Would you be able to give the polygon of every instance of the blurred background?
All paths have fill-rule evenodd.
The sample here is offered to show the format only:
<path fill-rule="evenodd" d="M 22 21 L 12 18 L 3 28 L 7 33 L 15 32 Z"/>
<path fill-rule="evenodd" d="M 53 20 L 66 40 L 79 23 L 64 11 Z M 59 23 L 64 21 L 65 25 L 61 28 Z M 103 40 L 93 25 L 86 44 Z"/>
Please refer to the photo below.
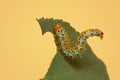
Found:
<path fill-rule="evenodd" d="M 49 18 L 62 19 L 65 21 L 69 22 L 76 30 L 80 32 L 87 29 L 92 28 L 97 28 L 101 29 L 104 33 L 104 36 L 103 41 L 96 37 L 90 38 L 88 39 L 88 43 L 91 47 L 93 51 L 106 65 L 110 80 L 119 80 L 120 78 L 119 74 L 120 70 L 120 57 L 119 59 L 120 53 L 120 41 L 120 35 L 119 37 L 120 31 L 120 1 L 118 0 L 64 0 L 58 0 L 60 1 L 54 0 L 0 0 L 0 80 L 37 80 L 44 77 L 45 73 L 46 74 L 50 64 L 56 52 L 56 47 L 54 42 L 53 35 L 49 32 L 42 36 L 41 30 L 36 18 L 40 18 L 42 17 Z"/>

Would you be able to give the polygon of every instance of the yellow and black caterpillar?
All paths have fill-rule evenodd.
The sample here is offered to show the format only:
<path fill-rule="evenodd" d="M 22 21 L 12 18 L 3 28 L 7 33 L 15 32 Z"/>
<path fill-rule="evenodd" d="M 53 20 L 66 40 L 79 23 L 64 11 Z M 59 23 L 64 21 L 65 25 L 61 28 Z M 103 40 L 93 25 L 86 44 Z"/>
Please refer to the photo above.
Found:
<path fill-rule="evenodd" d="M 88 37 L 99 36 L 102 40 L 103 36 L 103 32 L 101 30 L 97 29 L 90 29 L 86 30 L 79 34 L 79 36 L 78 36 L 76 41 L 74 47 L 71 47 L 70 44 L 70 39 L 67 32 L 65 30 L 60 24 L 58 24 L 54 27 L 55 37 L 56 41 L 57 39 L 57 43 L 60 49 L 58 50 L 61 50 L 64 55 L 70 57 L 70 58 L 74 58 L 78 56 L 82 56 L 82 54 L 85 49 L 86 39 L 90 38 Z"/>

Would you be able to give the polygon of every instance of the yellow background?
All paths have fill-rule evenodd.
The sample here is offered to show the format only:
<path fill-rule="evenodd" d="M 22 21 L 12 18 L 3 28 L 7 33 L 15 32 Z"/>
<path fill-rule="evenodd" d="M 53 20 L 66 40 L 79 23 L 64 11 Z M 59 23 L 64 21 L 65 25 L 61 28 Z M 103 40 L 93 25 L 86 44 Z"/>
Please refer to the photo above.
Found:
<path fill-rule="evenodd" d="M 95 37 L 93 38 L 89 38 L 88 42 L 92 49 L 94 51 L 98 58 L 102 59 L 105 63 L 106 64 L 108 73 L 111 80 L 119 80 L 120 78 L 120 49 L 120 30 L 120 1 L 118 0 L 58 0 L 60 1 L 54 0 L 0 0 L 0 80 L 37 80 L 40 78 L 44 77 L 47 71 L 52 59 L 54 56 L 56 52 L 56 47 L 54 43 L 53 35 L 49 33 L 48 33 L 43 36 L 42 36 L 40 28 L 38 23 L 35 18 L 41 18 L 41 17 L 61 19 L 70 23 L 76 30 L 80 32 L 86 29 L 93 28 L 97 28 L 101 29 L 104 33 L 105 34 L 103 40 L 101 40 Z"/>

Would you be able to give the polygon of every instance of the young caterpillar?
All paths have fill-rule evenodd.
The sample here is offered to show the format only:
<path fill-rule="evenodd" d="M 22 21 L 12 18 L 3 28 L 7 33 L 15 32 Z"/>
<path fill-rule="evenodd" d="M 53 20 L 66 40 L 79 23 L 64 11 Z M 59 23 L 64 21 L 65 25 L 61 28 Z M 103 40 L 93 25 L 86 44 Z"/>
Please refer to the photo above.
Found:
<path fill-rule="evenodd" d="M 87 39 L 90 37 L 95 36 L 99 36 L 102 40 L 103 36 L 103 32 L 98 29 L 89 29 L 84 31 L 80 34 L 79 35 L 77 38 L 76 42 L 75 43 L 74 47 L 71 47 L 70 44 L 70 39 L 67 32 L 65 30 L 60 24 L 58 24 L 54 27 L 55 37 L 58 43 L 58 45 L 60 48 L 60 49 L 64 55 L 72 58 L 79 56 L 82 56 L 82 52 L 85 50 L 85 46 L 86 40 Z"/>

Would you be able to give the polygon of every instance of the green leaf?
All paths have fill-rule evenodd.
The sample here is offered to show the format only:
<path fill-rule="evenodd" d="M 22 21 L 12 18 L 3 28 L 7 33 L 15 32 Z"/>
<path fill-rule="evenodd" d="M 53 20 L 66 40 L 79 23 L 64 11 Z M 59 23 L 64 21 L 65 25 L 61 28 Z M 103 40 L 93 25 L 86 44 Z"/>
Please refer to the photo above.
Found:
<path fill-rule="evenodd" d="M 54 58 L 53 59 L 51 64 L 48 70 L 48 71 L 45 76 L 43 80 L 109 80 L 108 74 L 107 73 L 105 64 L 99 59 L 96 56 L 93 52 L 88 44 L 86 46 L 86 50 L 84 52 L 82 56 L 82 58 L 77 58 L 73 60 L 69 59 L 70 58 L 65 57 L 60 53 L 62 52 L 57 51 L 57 52 Z M 39 22 L 42 32 L 42 34 L 45 34 L 46 32 L 50 32 L 54 35 L 53 27 L 57 24 L 61 24 L 65 29 L 68 32 L 71 42 L 70 42 L 72 46 L 73 46 L 75 42 L 78 35 L 78 32 L 73 28 L 72 27 L 69 23 L 62 20 L 50 18 L 51 19 L 45 18 L 41 18 L 36 20 Z"/>

